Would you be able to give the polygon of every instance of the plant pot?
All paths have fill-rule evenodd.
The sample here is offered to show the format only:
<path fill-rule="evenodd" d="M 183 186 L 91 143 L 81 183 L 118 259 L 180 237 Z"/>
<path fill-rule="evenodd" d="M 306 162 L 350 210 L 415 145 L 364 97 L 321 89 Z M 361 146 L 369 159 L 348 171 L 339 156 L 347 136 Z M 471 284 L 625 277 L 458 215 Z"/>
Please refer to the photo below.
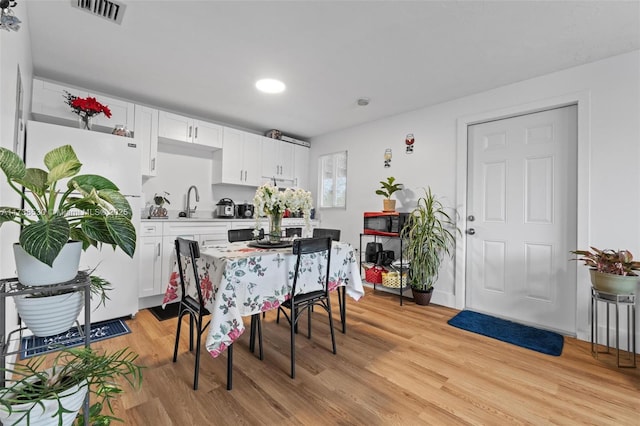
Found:
<path fill-rule="evenodd" d="M 5 406 L 0 405 L 0 421 L 5 425 L 18 425 L 43 426 L 58 425 L 69 426 L 74 422 L 83 403 L 88 390 L 86 380 L 84 382 L 74 385 L 60 393 L 57 400 L 53 398 L 13 405 L 11 415 Z M 55 414 L 61 406 L 68 411 L 59 416 Z M 1 393 L 3 399 L 11 397 L 9 393 Z M 45 371 L 51 375 L 51 368 Z M 28 411 L 29 415 L 25 415 Z"/>
<path fill-rule="evenodd" d="M 396 200 L 392 199 L 383 199 L 383 211 L 387 212 L 391 212 L 395 211 L 396 204 Z"/>
<path fill-rule="evenodd" d="M 70 329 L 77 318 L 83 306 L 84 296 L 83 291 L 76 291 L 74 292 L 51 296 L 39 297 L 32 297 L 28 295 L 19 295 L 14 297 L 14 301 L 17 310 L 24 323 L 35 336 L 42 337 L 53 336 L 64 332 Z"/>
<path fill-rule="evenodd" d="M 425 306 L 430 304 L 430 302 L 433 292 L 433 287 L 426 291 L 417 289 L 412 287 L 412 292 L 413 298 L 416 304 Z"/>
<path fill-rule="evenodd" d="M 82 243 L 79 241 L 69 241 L 63 248 L 51 267 L 35 258 L 29 254 L 17 243 L 13 245 L 18 279 L 22 284 L 30 286 L 38 286 L 55 284 L 65 282 L 71 280 L 77 275 L 82 249 Z"/>
<path fill-rule="evenodd" d="M 625 276 L 600 272 L 590 268 L 591 281 L 594 288 L 603 292 L 617 294 L 636 294 L 638 283 L 640 283 L 640 276 Z"/>

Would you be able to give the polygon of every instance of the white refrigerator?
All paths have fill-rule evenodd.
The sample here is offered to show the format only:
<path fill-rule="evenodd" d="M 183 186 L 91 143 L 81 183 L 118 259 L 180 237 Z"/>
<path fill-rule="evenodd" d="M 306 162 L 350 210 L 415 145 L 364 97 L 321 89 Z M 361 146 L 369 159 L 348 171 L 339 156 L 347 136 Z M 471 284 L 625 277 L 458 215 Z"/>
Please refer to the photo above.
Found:
<path fill-rule="evenodd" d="M 115 184 L 131 205 L 132 213 L 132 222 L 136 230 L 138 248 L 139 243 L 141 186 L 141 145 L 135 139 L 92 131 L 33 121 L 29 121 L 27 126 L 25 156 L 26 167 L 36 167 L 46 170 L 43 160 L 45 154 L 54 148 L 67 144 L 72 146 L 82 166 L 79 174 L 96 174 L 107 178 Z M 138 308 L 139 260 L 137 248 L 133 260 L 119 249 L 114 251 L 110 245 L 103 245 L 101 250 L 91 247 L 81 255 L 80 270 L 95 270 L 92 275 L 97 275 L 109 281 L 114 289 L 107 293 L 110 299 L 106 301 L 106 306 L 97 307 L 99 300 L 92 300 L 91 322 L 136 315 Z M 84 322 L 84 314 L 80 314 L 79 321 Z"/>

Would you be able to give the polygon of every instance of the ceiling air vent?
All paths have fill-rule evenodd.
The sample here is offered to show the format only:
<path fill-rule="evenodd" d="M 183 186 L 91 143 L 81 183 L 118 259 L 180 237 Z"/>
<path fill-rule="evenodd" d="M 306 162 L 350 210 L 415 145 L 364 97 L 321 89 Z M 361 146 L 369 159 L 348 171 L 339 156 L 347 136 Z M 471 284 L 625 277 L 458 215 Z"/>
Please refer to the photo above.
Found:
<path fill-rule="evenodd" d="M 121 24 L 126 6 L 125 4 L 110 0 L 71 0 L 71 6 L 83 10 L 93 15 L 101 17 L 117 24 Z"/>

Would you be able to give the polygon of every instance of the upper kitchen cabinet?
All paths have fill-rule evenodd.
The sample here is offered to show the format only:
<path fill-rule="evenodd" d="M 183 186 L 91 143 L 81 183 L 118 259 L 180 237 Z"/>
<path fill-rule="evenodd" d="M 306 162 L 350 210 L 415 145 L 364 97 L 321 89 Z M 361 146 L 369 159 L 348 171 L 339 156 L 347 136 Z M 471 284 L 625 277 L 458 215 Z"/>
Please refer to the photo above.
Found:
<path fill-rule="evenodd" d="M 110 133 L 118 125 L 123 125 L 130 129 L 134 129 L 134 104 L 132 103 L 98 94 L 91 93 L 87 90 L 34 78 L 33 82 L 32 109 L 33 118 L 38 121 L 67 126 L 77 126 L 79 118 L 66 102 L 66 91 L 77 97 L 94 97 L 102 104 L 108 106 L 112 114 L 111 118 L 107 118 L 104 114 L 98 114 L 92 118 L 93 130 Z"/>
<path fill-rule="evenodd" d="M 216 149 L 222 148 L 223 126 L 216 124 L 194 119 L 165 111 L 159 111 L 159 120 L 158 135 L 161 139 L 169 141 L 191 143 L 196 144 Z"/>
<path fill-rule="evenodd" d="M 278 181 L 288 181 L 293 182 L 294 176 L 294 144 L 266 137 L 262 137 L 262 176 L 271 179 L 275 179 Z"/>
<path fill-rule="evenodd" d="M 254 186 L 259 186 L 261 181 L 260 171 L 261 169 L 261 161 L 260 157 L 262 136 L 235 129 L 223 127 L 223 150 L 214 152 L 213 175 L 212 183 L 217 184 L 221 183 Z"/>
<path fill-rule="evenodd" d="M 310 149 L 307 147 L 301 145 L 293 144 L 294 148 L 294 186 L 308 190 L 309 180 L 308 178 L 309 174 L 309 155 Z"/>
<path fill-rule="evenodd" d="M 142 144 L 141 151 L 142 155 L 141 162 L 141 170 L 143 176 L 157 176 L 158 136 L 158 129 L 159 113 L 157 109 L 152 108 L 140 105 L 135 105 L 135 120 L 134 137 Z"/>

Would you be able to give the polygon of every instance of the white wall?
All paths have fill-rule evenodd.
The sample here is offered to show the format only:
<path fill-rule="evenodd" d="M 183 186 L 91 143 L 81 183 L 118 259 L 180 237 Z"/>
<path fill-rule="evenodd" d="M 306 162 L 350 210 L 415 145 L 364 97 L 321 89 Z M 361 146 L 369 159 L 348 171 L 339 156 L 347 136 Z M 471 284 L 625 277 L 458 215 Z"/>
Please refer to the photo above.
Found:
<path fill-rule="evenodd" d="M 320 155 L 348 149 L 348 189 L 347 210 L 327 210 L 318 212 L 324 226 L 342 228 L 343 239 L 357 245 L 362 223 L 362 211 L 381 210 L 381 198 L 373 193 L 380 180 L 391 174 L 410 189 L 399 196 L 399 211 L 412 209 L 416 189 L 428 185 L 449 205 L 464 209 L 465 199 L 457 199 L 457 166 L 467 161 L 457 156 L 458 121 L 470 116 L 501 115 L 505 110 L 526 112 L 532 104 L 554 106 L 558 98 L 580 98 L 585 99 L 579 125 L 579 144 L 586 157 L 579 159 L 579 169 L 585 172 L 579 182 L 580 188 L 586 195 L 584 204 L 588 211 L 580 213 L 586 222 L 579 225 L 578 244 L 607 248 L 626 248 L 640 256 L 640 131 L 640 50 L 630 53 L 521 82 L 445 103 L 314 138 L 311 145 L 311 176 L 317 176 L 317 160 Z M 586 268 L 578 266 L 577 322 L 578 337 L 587 338 L 588 322 L 589 280 Z M 455 263 L 444 265 L 432 302 L 452 306 L 456 305 Z M 414 133 L 416 143 L 413 155 L 403 154 L 406 133 Z M 383 154 L 386 147 L 394 149 L 391 168 L 383 168 Z"/>
<path fill-rule="evenodd" d="M 13 10 L 15 14 L 22 22 L 20 30 L 16 32 L 0 30 L 0 146 L 13 150 L 16 103 L 17 73 L 18 65 L 20 68 L 21 76 L 24 93 L 23 104 L 23 121 L 28 120 L 28 113 L 31 108 L 31 92 L 33 69 L 31 58 L 31 52 L 28 19 L 24 2 L 20 2 Z M 0 227 L 0 278 L 15 277 L 15 265 L 12 248 L 12 243 L 18 241 L 19 229 L 17 225 L 8 223 Z M 20 200 L 19 196 L 13 192 L 3 177 L 0 181 L 0 206 L 19 206 Z M 17 316 L 12 302 L 8 302 L 6 318 L 7 322 L 7 329 L 15 328 Z"/>
<path fill-rule="evenodd" d="M 219 200 L 223 198 L 231 198 L 235 203 L 252 202 L 256 188 L 231 185 L 212 185 L 212 166 L 211 153 L 195 151 L 186 156 L 184 148 L 176 149 L 169 146 L 162 146 L 158 154 L 158 176 L 144 179 L 142 187 L 146 203 L 153 203 L 153 197 L 156 192 L 163 195 L 164 191 L 171 193 L 167 197 L 171 203 L 167 208 L 171 217 L 175 217 L 178 212 L 186 209 L 186 193 L 190 185 L 196 185 L 200 196 L 200 202 L 196 203 L 194 193 L 191 194 L 191 206 L 197 205 L 196 217 L 211 217 Z"/>

